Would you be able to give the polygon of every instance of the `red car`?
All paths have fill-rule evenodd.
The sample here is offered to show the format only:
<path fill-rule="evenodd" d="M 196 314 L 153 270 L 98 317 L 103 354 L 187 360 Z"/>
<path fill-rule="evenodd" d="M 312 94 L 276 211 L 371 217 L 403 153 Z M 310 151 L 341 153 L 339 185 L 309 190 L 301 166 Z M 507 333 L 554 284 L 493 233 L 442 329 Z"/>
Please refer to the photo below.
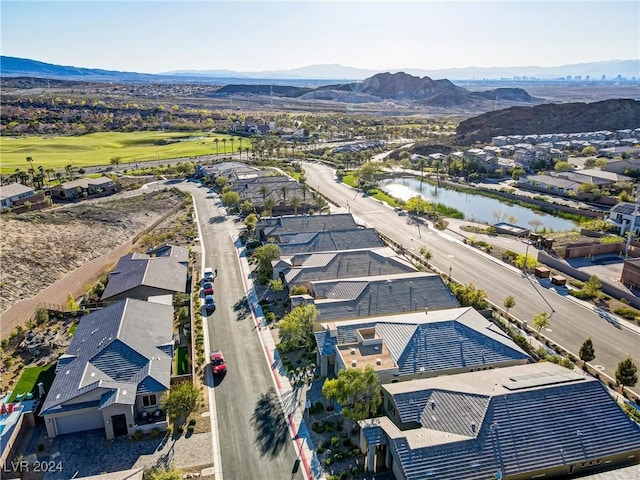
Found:
<path fill-rule="evenodd" d="M 212 371 L 214 375 L 222 375 L 226 374 L 227 369 L 225 360 L 220 350 L 214 351 L 210 353 L 210 359 Z"/>
<path fill-rule="evenodd" d="M 205 295 L 213 295 L 214 293 L 213 283 L 209 282 L 205 282 L 203 285 L 204 296 Z"/>

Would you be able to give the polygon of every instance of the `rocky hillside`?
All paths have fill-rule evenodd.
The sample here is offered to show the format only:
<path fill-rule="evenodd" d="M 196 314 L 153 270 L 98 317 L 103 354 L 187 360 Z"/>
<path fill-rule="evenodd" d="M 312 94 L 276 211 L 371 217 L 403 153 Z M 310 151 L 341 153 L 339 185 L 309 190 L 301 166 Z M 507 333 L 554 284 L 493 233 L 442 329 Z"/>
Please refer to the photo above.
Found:
<path fill-rule="evenodd" d="M 529 103 L 537 101 L 524 90 L 515 88 L 502 88 L 480 92 L 471 92 L 445 79 L 434 80 L 426 76 L 420 77 L 401 72 L 393 74 L 387 73 L 377 74 L 361 82 L 327 85 L 313 89 L 307 88 L 264 85 L 228 85 L 215 92 L 215 96 L 246 94 L 247 95 L 270 95 L 311 100 L 328 100 L 345 103 L 360 103 L 390 101 L 437 107 L 493 105 L 496 100 L 523 103 Z"/>
<path fill-rule="evenodd" d="M 514 107 L 486 113 L 461 122 L 456 130 L 458 143 L 462 145 L 470 145 L 477 141 L 484 142 L 490 142 L 493 136 L 516 134 L 572 133 L 579 132 L 633 128 L 640 126 L 640 102 L 632 99 L 615 99 L 589 103 L 546 104 L 529 107 Z"/>

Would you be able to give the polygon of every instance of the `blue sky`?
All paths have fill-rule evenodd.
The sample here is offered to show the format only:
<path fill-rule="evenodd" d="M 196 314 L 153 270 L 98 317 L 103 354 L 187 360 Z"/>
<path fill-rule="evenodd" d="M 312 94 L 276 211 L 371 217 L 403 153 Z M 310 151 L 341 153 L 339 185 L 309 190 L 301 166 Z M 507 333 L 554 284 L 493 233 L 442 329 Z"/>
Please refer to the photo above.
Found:
<path fill-rule="evenodd" d="M 287 69 L 314 64 L 333 63 L 371 69 L 421 68 L 426 69 L 477 66 L 549 66 L 616 59 L 634 59 L 640 57 L 640 2 L 620 0 L 602 2 L 585 0 L 567 1 L 419 1 L 265 1 L 99 1 L 65 2 L 61 1 L 1 0 L 1 51 L 3 55 L 29 58 L 57 64 L 153 73 L 180 70 L 226 69 L 248 71 Z"/>

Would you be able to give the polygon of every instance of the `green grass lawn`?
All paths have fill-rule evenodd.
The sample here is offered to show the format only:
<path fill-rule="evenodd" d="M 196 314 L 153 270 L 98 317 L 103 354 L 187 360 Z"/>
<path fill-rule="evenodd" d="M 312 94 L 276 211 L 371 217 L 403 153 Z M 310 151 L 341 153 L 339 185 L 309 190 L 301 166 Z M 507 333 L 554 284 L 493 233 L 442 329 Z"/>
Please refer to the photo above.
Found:
<path fill-rule="evenodd" d="M 188 358 L 188 350 L 186 346 L 181 346 L 177 348 L 175 356 L 176 360 L 176 371 L 177 375 L 181 375 L 189 373 Z"/>
<path fill-rule="evenodd" d="M 237 151 L 241 144 L 244 150 L 252 145 L 247 138 L 203 132 L 161 132 L 142 131 L 138 132 L 103 132 L 84 135 L 51 137 L 45 136 L 0 137 L 0 156 L 2 163 L 0 170 L 3 173 L 13 173 L 17 167 L 26 172 L 30 167 L 25 158 L 32 157 L 35 169 L 41 165 L 45 168 L 63 169 L 67 165 L 71 164 L 75 167 L 82 167 L 98 165 L 109 165 L 112 158 L 120 157 L 120 163 L 139 162 L 162 159 L 232 152 L 231 137 L 234 141 L 233 150 Z M 219 139 L 217 150 L 214 139 Z M 226 145 L 221 142 L 226 139 Z"/>
<path fill-rule="evenodd" d="M 37 383 L 42 382 L 46 393 L 48 392 L 55 376 L 55 363 L 53 364 L 41 367 L 31 367 L 25 368 L 12 393 L 9 402 L 13 402 L 18 394 L 32 392 L 35 398 L 37 398 L 38 392 Z"/>
<path fill-rule="evenodd" d="M 77 321 L 73 323 L 69 330 L 69 335 L 72 336 L 74 335 L 78 327 L 79 321 Z"/>

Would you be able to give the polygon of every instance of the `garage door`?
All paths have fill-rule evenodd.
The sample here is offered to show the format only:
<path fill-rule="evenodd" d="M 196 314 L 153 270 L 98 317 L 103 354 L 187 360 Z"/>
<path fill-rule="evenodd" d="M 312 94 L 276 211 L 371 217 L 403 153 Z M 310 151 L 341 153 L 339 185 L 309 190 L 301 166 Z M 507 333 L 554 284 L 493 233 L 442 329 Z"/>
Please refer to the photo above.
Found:
<path fill-rule="evenodd" d="M 88 430 L 104 428 L 102 413 L 98 411 L 88 411 L 84 413 L 56 418 L 56 422 L 58 433 L 59 435 Z"/>

